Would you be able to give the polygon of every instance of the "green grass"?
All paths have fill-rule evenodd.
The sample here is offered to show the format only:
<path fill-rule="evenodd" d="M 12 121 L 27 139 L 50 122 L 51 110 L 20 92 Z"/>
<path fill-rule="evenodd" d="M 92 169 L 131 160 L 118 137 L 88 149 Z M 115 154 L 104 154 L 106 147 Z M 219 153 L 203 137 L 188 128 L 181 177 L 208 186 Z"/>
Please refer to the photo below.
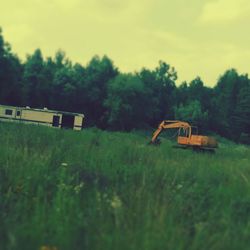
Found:
<path fill-rule="evenodd" d="M 95 129 L 88 129 L 81 132 L 60 130 L 43 127 L 0 123 L 0 250 L 18 249 L 31 250 L 38 249 L 42 246 L 55 246 L 61 250 L 89 249 L 93 250 L 132 249 L 137 250 L 162 249 L 178 250 L 185 249 L 249 249 L 250 243 L 250 148 L 240 145 L 223 143 L 215 154 L 201 153 L 173 148 L 171 142 L 165 139 L 160 147 L 146 146 L 150 138 L 134 133 L 105 132 Z"/>

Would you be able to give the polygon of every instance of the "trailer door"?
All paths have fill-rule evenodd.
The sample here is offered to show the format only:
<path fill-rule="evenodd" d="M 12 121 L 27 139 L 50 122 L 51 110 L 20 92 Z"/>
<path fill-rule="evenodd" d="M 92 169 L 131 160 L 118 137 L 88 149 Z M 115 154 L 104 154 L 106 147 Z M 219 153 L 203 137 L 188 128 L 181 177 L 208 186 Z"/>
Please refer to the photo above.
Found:
<path fill-rule="evenodd" d="M 64 114 L 62 116 L 62 123 L 61 127 L 64 128 L 68 128 L 73 129 L 74 127 L 75 116 L 74 115 Z"/>

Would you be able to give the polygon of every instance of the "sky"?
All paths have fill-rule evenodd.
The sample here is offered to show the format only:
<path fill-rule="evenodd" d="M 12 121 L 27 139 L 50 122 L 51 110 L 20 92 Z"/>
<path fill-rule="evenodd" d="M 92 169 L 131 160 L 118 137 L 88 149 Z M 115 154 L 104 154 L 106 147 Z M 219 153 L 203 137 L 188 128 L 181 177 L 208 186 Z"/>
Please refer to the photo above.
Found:
<path fill-rule="evenodd" d="M 41 49 L 44 57 L 53 56 L 58 49 L 62 49 L 70 60 L 86 65 L 94 55 L 106 55 L 113 60 L 114 64 L 122 72 L 133 72 L 141 70 L 143 67 L 153 69 L 158 65 L 159 59 L 175 67 L 178 74 L 178 83 L 185 81 L 189 82 L 199 75 L 207 86 L 214 86 L 219 78 L 227 69 L 234 68 L 241 74 L 250 73 L 250 34 L 249 30 L 250 24 L 250 0 L 134 0 L 10 0 L 6 1 L 0 0 L 0 24 L 5 40 L 11 44 L 13 51 L 23 60 L 37 48 Z"/>

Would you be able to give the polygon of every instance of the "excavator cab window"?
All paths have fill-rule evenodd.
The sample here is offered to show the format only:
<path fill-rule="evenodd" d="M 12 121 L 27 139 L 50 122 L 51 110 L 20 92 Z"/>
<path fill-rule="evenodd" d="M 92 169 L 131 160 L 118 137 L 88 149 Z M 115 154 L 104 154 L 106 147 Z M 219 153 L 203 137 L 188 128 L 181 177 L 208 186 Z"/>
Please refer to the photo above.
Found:
<path fill-rule="evenodd" d="M 188 137 L 189 133 L 188 129 L 183 128 L 179 128 L 178 135 L 178 136 L 183 137 Z"/>

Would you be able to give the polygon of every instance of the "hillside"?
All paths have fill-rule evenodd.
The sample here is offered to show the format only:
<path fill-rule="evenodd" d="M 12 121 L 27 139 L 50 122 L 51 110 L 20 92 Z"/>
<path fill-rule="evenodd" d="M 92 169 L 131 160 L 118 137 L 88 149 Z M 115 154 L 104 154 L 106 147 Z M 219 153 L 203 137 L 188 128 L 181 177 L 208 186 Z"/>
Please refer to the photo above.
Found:
<path fill-rule="evenodd" d="M 146 146 L 149 138 L 135 133 L 106 132 L 95 129 L 88 129 L 81 132 L 54 129 L 29 125 L 7 124 L 0 124 L 0 249 L 23 249 L 27 250 L 48 249 L 42 246 L 55 246 L 58 250 L 97 249 L 132 249 L 136 250 L 167 249 L 204 249 L 250 249 L 250 147 L 223 142 L 215 154 L 199 153 L 188 150 L 180 150 L 173 148 L 171 142 L 165 139 L 160 147 Z"/>

